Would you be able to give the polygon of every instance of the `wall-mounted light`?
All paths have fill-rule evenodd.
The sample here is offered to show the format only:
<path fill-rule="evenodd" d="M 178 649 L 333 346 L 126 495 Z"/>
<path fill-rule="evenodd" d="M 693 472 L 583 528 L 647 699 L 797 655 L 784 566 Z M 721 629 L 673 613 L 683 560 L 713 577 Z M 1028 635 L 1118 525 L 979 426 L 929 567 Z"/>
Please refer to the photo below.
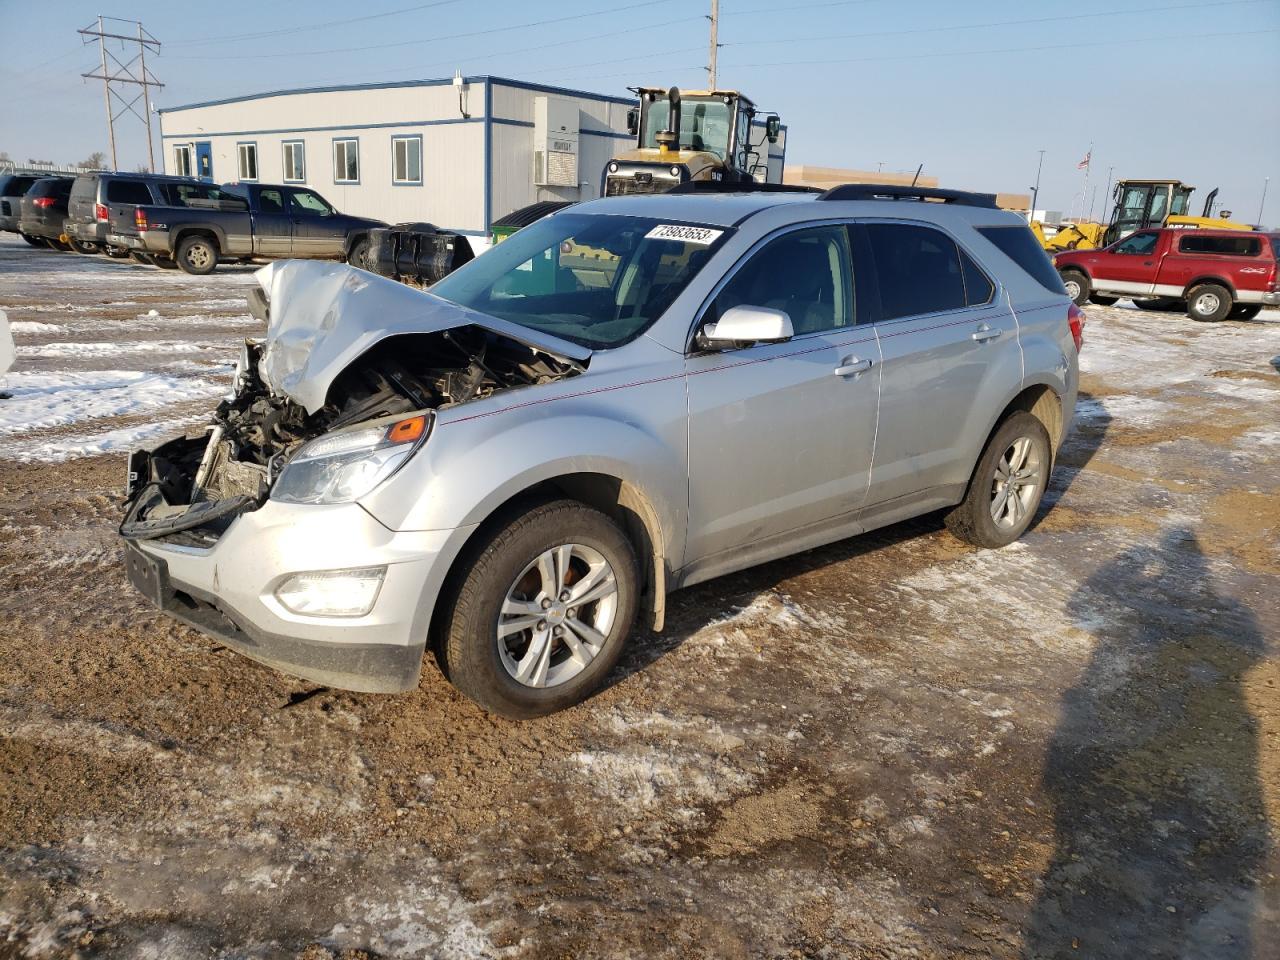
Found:
<path fill-rule="evenodd" d="M 460 70 L 455 70 L 455 75 L 452 82 L 458 93 L 460 115 L 465 119 L 470 119 L 470 115 L 466 108 L 466 99 L 469 92 L 469 85 L 462 75 Z"/>

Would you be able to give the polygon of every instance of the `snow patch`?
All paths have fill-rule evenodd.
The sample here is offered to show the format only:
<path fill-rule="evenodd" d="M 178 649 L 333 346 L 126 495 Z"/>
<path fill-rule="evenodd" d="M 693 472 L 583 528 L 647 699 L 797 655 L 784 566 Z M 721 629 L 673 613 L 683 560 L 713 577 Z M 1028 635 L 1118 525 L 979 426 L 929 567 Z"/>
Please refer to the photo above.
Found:
<path fill-rule="evenodd" d="M 142 353 L 186 353 L 201 352 L 212 349 L 222 349 L 221 345 L 195 343 L 187 341 L 108 341 L 74 342 L 56 342 L 34 346 L 23 346 L 16 348 L 19 357 L 68 358 L 97 357 Z"/>
<path fill-rule="evenodd" d="M 62 332 L 66 330 L 65 326 L 57 324 L 34 321 L 12 321 L 10 324 L 11 331 L 15 333 L 53 333 Z"/>

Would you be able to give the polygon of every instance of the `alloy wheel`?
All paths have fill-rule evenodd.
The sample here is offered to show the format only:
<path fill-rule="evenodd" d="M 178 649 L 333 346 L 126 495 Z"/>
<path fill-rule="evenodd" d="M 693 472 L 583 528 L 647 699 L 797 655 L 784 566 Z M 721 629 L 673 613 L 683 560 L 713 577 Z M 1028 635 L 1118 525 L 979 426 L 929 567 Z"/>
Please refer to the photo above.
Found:
<path fill-rule="evenodd" d="M 1018 437 L 1008 448 L 997 463 L 993 480 L 990 512 L 996 526 L 1006 530 L 1018 527 L 1035 507 L 1043 466 L 1040 450 L 1030 437 Z"/>
<path fill-rule="evenodd" d="M 602 650 L 618 616 L 618 582 L 612 567 L 601 553 L 583 544 L 568 543 L 544 551 L 523 569 L 506 593 L 498 619 L 495 638 L 500 659 L 508 674 L 523 686 L 539 688 L 558 686 L 581 673 Z"/>

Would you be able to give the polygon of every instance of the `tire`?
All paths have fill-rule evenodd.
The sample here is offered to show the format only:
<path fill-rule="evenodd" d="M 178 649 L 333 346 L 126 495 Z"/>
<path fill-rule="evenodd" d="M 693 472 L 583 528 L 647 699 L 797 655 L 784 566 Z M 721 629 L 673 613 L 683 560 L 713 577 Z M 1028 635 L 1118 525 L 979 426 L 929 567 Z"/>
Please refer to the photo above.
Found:
<path fill-rule="evenodd" d="M 1133 300 L 1134 305 L 1142 310 L 1167 312 L 1182 311 L 1186 309 L 1186 301 L 1165 297 L 1157 297 L 1159 298 Z"/>
<path fill-rule="evenodd" d="M 636 614 L 640 577 L 633 547 L 617 526 L 605 515 L 576 501 L 561 500 L 537 506 L 507 523 L 470 552 L 439 624 L 437 652 L 442 671 L 458 689 L 488 711 L 515 720 L 547 715 L 581 702 L 600 687 L 617 662 Z M 587 589 L 588 595 L 607 588 L 611 572 L 614 590 L 578 609 L 560 598 L 600 570 L 607 563 L 605 578 Z M 567 588 L 556 570 L 564 547 L 569 547 Z M 529 623 L 499 638 L 499 624 L 504 617 L 509 625 Z M 502 612 L 507 604 L 529 607 Z M 543 574 L 539 559 L 552 565 Z"/>
<path fill-rule="evenodd" d="M 124 259 L 131 257 L 131 252 L 128 248 L 111 246 L 107 246 L 103 249 L 107 256 L 113 259 Z"/>
<path fill-rule="evenodd" d="M 367 237 L 359 240 L 352 246 L 350 254 L 347 259 L 348 264 L 357 268 L 367 270 L 371 270 L 368 260 L 371 244 Z"/>
<path fill-rule="evenodd" d="M 138 251 L 129 251 L 128 258 L 139 264 L 146 265 L 155 265 L 154 260 L 151 254 Z"/>
<path fill-rule="evenodd" d="M 178 264 L 173 258 L 157 254 L 152 254 L 148 256 L 151 263 L 160 268 L 170 270 L 178 269 Z"/>
<path fill-rule="evenodd" d="M 1228 315 L 1228 319 L 1235 320 L 1252 320 L 1261 312 L 1262 306 L 1257 304 L 1236 304 Z"/>
<path fill-rule="evenodd" d="M 1067 269 L 1060 272 L 1061 278 L 1069 296 L 1077 306 L 1082 306 L 1088 301 L 1090 294 L 1090 284 L 1087 276 L 1079 270 Z"/>
<path fill-rule="evenodd" d="M 1187 300 L 1187 314 L 1189 318 L 1201 322 L 1217 322 L 1226 318 L 1234 306 L 1230 291 L 1218 284 L 1206 283 L 1197 286 L 1188 293 Z"/>
<path fill-rule="evenodd" d="M 1114 296 L 1109 296 L 1095 293 L 1089 295 L 1089 301 L 1096 305 L 1107 307 L 1114 305 L 1121 298 Z"/>
<path fill-rule="evenodd" d="M 212 273 L 217 266 L 218 250 L 216 242 L 207 236 L 194 235 L 185 237 L 179 242 L 174 258 L 180 269 L 189 274 L 202 276 Z"/>
<path fill-rule="evenodd" d="M 72 237 L 69 241 L 70 248 L 81 255 L 95 255 L 101 252 L 101 248 L 97 244 L 85 242 Z"/>
<path fill-rule="evenodd" d="M 70 245 L 57 238 L 50 238 L 45 241 L 50 248 L 60 252 L 70 252 L 72 248 Z"/>
<path fill-rule="evenodd" d="M 1053 461 L 1050 439 L 1042 423 L 1027 411 L 1017 411 L 1006 418 L 991 437 L 977 463 L 965 499 L 945 517 L 946 527 L 959 539 L 983 548 L 999 548 L 1015 541 L 1024 533 L 1034 517 L 1046 488 Z M 1021 452 L 1022 462 L 1019 472 L 1025 472 L 1027 483 L 1013 486 L 1014 496 L 1007 496 L 1008 486 L 1000 480 L 1008 471 L 1003 465 L 1016 446 Z M 997 501 L 1002 505 L 997 513 Z"/>
<path fill-rule="evenodd" d="M 18 234 L 30 245 L 36 247 L 42 247 L 46 245 L 43 240 L 24 233 Z"/>

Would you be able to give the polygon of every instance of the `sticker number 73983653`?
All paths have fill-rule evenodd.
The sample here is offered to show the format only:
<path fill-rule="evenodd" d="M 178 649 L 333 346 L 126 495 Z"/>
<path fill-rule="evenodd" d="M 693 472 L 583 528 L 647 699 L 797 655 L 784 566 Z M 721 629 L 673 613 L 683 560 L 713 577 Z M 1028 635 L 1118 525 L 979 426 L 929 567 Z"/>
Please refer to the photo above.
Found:
<path fill-rule="evenodd" d="M 712 228 L 682 225 L 660 225 L 651 229 L 646 235 L 646 239 L 653 239 L 679 241 L 701 245 L 709 245 L 721 236 L 724 231 Z"/>

